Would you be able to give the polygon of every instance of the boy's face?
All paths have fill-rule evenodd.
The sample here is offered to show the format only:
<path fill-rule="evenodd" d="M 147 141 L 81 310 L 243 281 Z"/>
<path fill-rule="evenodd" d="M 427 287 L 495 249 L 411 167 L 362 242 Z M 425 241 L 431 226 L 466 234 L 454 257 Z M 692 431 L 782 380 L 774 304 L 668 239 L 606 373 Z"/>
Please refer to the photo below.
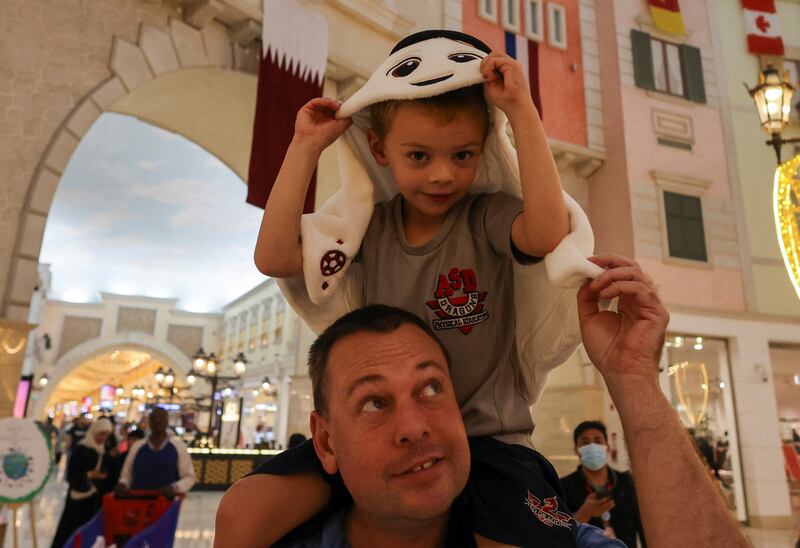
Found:
<path fill-rule="evenodd" d="M 369 132 L 370 148 L 379 166 L 389 166 L 400 193 L 405 201 L 407 221 L 435 221 L 443 219 L 449 209 L 467 193 L 474 180 L 485 135 L 482 118 L 467 110 L 457 114 L 453 120 L 446 124 L 430 107 L 409 103 L 397 106 L 389 131 L 382 140 L 373 131 Z"/>

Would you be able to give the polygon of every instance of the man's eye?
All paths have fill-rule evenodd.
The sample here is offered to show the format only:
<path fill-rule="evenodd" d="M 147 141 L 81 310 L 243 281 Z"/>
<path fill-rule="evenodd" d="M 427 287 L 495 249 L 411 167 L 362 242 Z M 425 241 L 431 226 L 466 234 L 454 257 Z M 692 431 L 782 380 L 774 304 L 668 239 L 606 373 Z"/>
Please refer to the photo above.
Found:
<path fill-rule="evenodd" d="M 470 158 L 474 155 L 471 151 L 460 151 L 454 155 L 454 158 L 458 161 L 464 161 Z"/>
<path fill-rule="evenodd" d="M 409 153 L 409 156 L 412 160 L 417 161 L 424 161 L 427 157 L 427 155 L 423 152 L 418 151 L 414 151 Z"/>
<path fill-rule="evenodd" d="M 442 393 L 442 385 L 437 381 L 431 381 L 424 387 L 423 392 L 423 396 L 429 397 Z"/>
<path fill-rule="evenodd" d="M 471 53 L 458 53 L 447 56 L 449 59 L 457 63 L 466 63 L 475 60 L 482 59 L 478 55 Z"/>
<path fill-rule="evenodd" d="M 361 408 L 361 412 L 372 412 L 379 411 L 385 408 L 385 403 L 381 400 L 377 398 L 372 398 L 366 401 L 365 401 Z"/>
<path fill-rule="evenodd" d="M 387 75 L 391 74 L 391 76 L 398 78 L 406 77 L 416 70 L 420 66 L 421 60 L 417 57 L 411 57 L 402 61 L 390 69 L 387 73 Z"/>

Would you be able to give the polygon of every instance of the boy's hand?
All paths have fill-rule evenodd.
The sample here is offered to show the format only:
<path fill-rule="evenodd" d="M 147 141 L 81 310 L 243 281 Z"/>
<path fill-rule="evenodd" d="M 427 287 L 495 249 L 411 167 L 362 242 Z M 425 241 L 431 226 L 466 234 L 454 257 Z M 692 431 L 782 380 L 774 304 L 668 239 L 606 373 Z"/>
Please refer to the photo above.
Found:
<path fill-rule="evenodd" d="M 535 109 L 531 95 L 528 81 L 519 62 L 504 53 L 492 52 L 482 60 L 480 69 L 484 79 L 484 85 L 488 98 L 504 112 L 509 119 L 521 112 L 528 112 Z"/>
<path fill-rule="evenodd" d="M 313 150 L 320 153 L 337 139 L 352 123 L 351 118 L 336 119 L 335 114 L 341 106 L 339 102 L 329 98 L 315 98 L 304 105 L 298 113 L 296 119 L 294 141 L 310 146 Z"/>

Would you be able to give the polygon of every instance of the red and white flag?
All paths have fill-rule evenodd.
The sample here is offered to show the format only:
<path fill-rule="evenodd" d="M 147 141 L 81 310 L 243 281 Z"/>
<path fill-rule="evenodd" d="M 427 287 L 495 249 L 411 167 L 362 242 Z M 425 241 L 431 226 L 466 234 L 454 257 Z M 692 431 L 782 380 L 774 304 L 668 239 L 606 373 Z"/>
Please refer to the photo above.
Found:
<path fill-rule="evenodd" d="M 745 27 L 747 34 L 749 53 L 782 56 L 784 52 L 784 47 L 780 31 L 779 21 L 774 0 L 742 0 L 742 6 L 744 10 Z"/>
<path fill-rule="evenodd" d="M 328 53 L 328 31 L 326 17 L 301 6 L 297 0 L 264 0 L 264 12 L 262 32 L 262 58 L 260 63 L 253 134 L 249 167 L 247 203 L 264 208 L 294 132 L 294 123 L 298 110 L 312 98 L 321 96 Z M 316 171 L 305 199 L 304 212 L 314 211 Z"/>

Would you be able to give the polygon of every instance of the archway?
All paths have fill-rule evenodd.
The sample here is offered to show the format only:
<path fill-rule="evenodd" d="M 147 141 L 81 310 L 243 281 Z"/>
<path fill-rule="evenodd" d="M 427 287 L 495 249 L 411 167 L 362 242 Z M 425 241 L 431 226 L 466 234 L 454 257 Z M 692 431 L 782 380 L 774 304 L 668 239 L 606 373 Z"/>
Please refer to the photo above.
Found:
<path fill-rule="evenodd" d="M 203 147 L 244 179 L 248 162 L 257 82 L 256 77 L 260 53 L 257 44 L 246 48 L 233 44 L 223 27 L 208 27 L 201 32 L 176 19 L 171 19 L 164 29 L 141 23 L 137 44 L 116 37 L 111 48 L 109 67 L 112 75 L 79 101 L 65 122 L 53 136 L 35 171 L 26 199 L 12 257 L 9 279 L 0 309 L 0 315 L 23 321 L 28 319 L 31 297 L 38 283 L 37 267 L 44 231 L 52 200 L 62 175 L 80 141 L 103 112 L 116 112 L 135 116 L 149 123 L 181 135 Z"/>
<path fill-rule="evenodd" d="M 43 418 L 62 381 L 87 364 L 101 357 L 124 352 L 139 354 L 130 360 L 145 359 L 129 368 L 122 368 L 116 372 L 107 372 L 123 378 L 126 374 L 137 378 L 152 375 L 158 367 L 173 368 L 178 383 L 185 384 L 187 374 L 191 371 L 192 365 L 190 359 L 179 349 L 168 342 L 147 334 L 135 332 L 123 332 L 110 336 L 91 339 L 73 348 L 60 357 L 53 366 L 48 384 L 38 395 L 36 401 L 32 402 L 31 417 Z M 109 377 L 105 375 L 102 380 L 107 381 Z M 104 383 L 96 381 L 97 386 Z"/>

